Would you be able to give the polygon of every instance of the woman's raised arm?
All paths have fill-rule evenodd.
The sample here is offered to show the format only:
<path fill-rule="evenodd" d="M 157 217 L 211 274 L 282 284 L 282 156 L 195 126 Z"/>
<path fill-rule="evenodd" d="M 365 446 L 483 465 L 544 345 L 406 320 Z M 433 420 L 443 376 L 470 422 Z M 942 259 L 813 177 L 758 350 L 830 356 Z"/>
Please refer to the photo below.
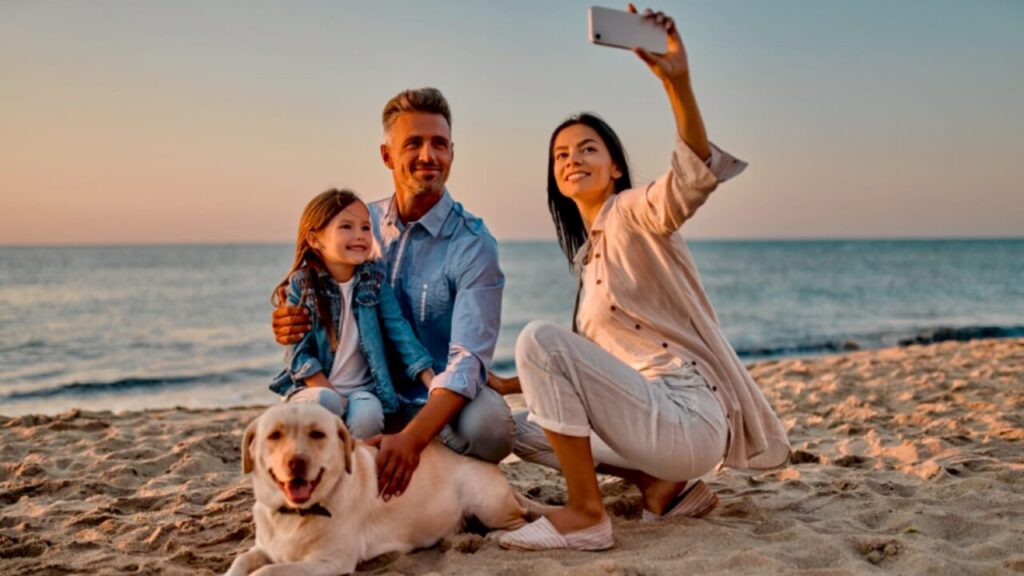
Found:
<path fill-rule="evenodd" d="M 648 9 L 643 12 L 643 17 L 653 21 L 665 30 L 667 37 L 667 51 L 663 54 L 655 54 L 637 47 L 633 51 L 644 61 L 655 75 L 662 81 L 672 108 L 679 137 L 689 148 L 703 160 L 707 161 L 711 155 L 711 151 L 704 125 L 691 84 L 689 66 L 685 48 L 673 19 L 661 12 L 654 12 Z M 636 14 L 638 9 L 632 4 L 628 4 L 628 11 Z"/>

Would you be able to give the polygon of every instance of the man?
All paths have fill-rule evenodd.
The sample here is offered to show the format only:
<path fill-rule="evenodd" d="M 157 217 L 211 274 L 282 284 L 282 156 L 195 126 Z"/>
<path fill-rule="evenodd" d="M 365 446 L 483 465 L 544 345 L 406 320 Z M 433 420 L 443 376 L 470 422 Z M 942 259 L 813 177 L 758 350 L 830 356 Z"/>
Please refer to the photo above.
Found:
<path fill-rule="evenodd" d="M 402 379 L 402 370 L 392 370 L 403 408 L 387 425 L 401 431 L 367 440 L 380 448 L 377 462 L 381 494 L 385 499 L 402 494 L 417 466 L 421 450 L 437 435 L 454 451 L 496 463 L 509 454 L 514 444 L 515 428 L 510 409 L 499 394 L 487 386 L 487 372 L 499 333 L 501 301 L 504 279 L 498 263 L 497 243 L 482 222 L 453 201 L 445 186 L 453 158 L 450 109 L 441 92 L 433 88 L 403 91 L 387 102 L 382 115 L 385 138 L 380 147 L 382 161 L 391 170 L 395 193 L 392 197 L 369 204 L 373 230 L 389 270 L 388 276 L 404 315 L 433 359 L 435 376 L 428 387 Z M 304 308 L 282 307 L 274 311 L 273 324 L 278 343 L 295 343 L 309 327 Z"/>

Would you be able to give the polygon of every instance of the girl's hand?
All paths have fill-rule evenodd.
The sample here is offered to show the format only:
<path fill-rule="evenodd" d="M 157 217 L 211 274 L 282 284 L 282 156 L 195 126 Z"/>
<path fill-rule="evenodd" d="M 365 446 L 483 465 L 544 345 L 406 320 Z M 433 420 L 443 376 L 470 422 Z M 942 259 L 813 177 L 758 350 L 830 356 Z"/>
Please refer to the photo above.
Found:
<path fill-rule="evenodd" d="M 518 377 L 514 376 L 506 379 L 498 376 L 492 372 L 488 372 L 488 377 L 487 381 L 489 386 L 503 396 L 510 394 L 522 393 Z"/>
<path fill-rule="evenodd" d="M 433 379 L 434 379 L 435 375 L 432 368 L 428 368 L 419 374 L 419 380 L 425 387 L 429 389 Z"/>
<path fill-rule="evenodd" d="M 305 379 L 304 382 L 308 388 L 328 388 L 333 390 L 333 387 L 323 372 L 318 372 L 310 377 Z"/>
<path fill-rule="evenodd" d="M 640 48 L 634 48 L 633 50 L 665 84 L 688 79 L 689 73 L 688 59 L 681 39 L 673 19 L 662 12 L 654 12 L 647 8 L 643 14 L 643 18 L 653 21 L 665 30 L 667 37 L 667 51 L 663 54 L 655 54 Z M 627 8 L 630 13 L 638 13 L 636 8 L 631 2 Z"/>

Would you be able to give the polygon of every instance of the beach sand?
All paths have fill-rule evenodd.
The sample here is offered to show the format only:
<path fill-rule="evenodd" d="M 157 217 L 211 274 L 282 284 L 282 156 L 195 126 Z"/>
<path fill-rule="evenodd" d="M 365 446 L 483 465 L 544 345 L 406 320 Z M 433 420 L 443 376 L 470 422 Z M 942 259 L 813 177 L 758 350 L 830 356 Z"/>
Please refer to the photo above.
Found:
<path fill-rule="evenodd" d="M 364 574 L 625 574 L 632 575 L 801 573 L 806 574 L 996 574 L 1024 572 L 1024 339 L 916 346 L 809 359 L 760 362 L 750 368 L 786 426 L 794 448 L 789 466 L 765 473 L 724 469 L 705 478 L 722 499 L 719 509 L 703 520 L 681 519 L 659 524 L 640 523 L 637 493 L 614 479 L 601 478 L 607 506 L 613 517 L 617 546 L 606 553 L 554 552 L 536 553 L 508 552 L 474 534 L 456 535 L 435 547 L 404 556 L 388 555 L 360 566 Z M 251 483 L 240 471 L 239 443 L 244 426 L 261 411 L 260 407 L 222 410 L 164 410 L 118 414 L 74 411 L 55 416 L 0 417 L 0 574 L 219 574 L 253 541 Z M 515 486 L 535 499 L 555 503 L 564 498 L 564 487 L 556 473 L 512 458 L 502 465 Z"/>

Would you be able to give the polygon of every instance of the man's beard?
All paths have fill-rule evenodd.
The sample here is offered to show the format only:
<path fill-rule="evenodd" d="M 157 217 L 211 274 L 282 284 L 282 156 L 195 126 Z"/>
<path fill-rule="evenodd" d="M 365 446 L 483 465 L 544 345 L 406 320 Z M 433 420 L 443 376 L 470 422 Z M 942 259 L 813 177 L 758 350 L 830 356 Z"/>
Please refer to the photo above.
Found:
<path fill-rule="evenodd" d="M 427 196 L 440 195 L 445 190 L 445 182 L 439 177 L 430 182 L 419 182 L 415 190 L 415 196 Z"/>

